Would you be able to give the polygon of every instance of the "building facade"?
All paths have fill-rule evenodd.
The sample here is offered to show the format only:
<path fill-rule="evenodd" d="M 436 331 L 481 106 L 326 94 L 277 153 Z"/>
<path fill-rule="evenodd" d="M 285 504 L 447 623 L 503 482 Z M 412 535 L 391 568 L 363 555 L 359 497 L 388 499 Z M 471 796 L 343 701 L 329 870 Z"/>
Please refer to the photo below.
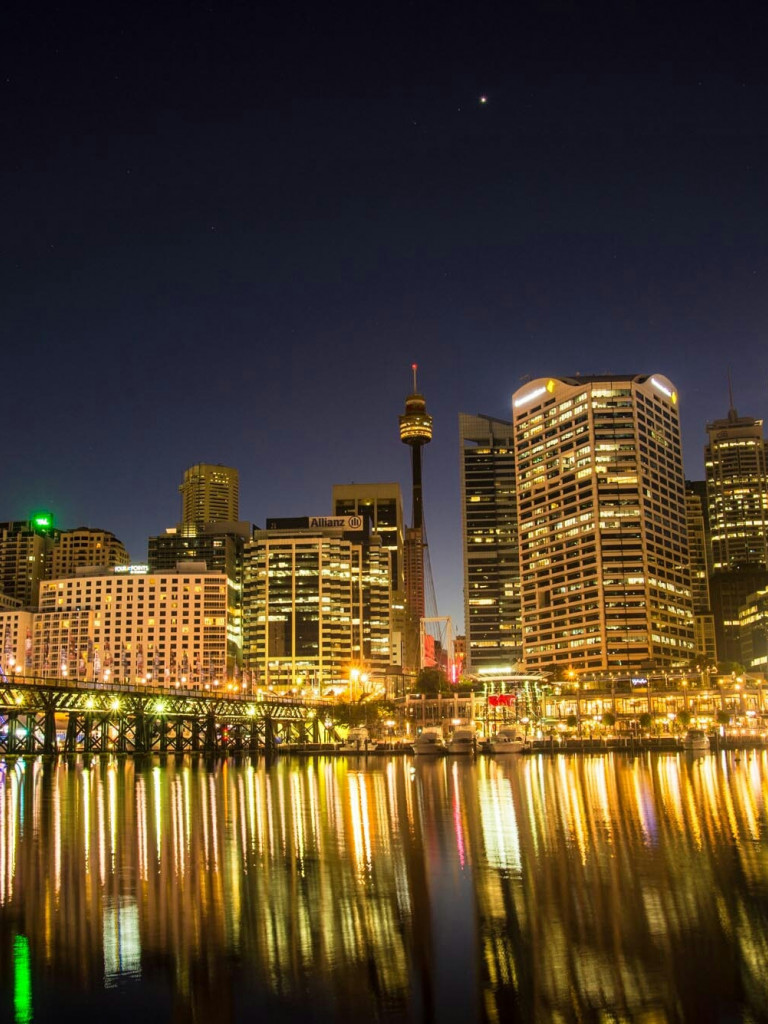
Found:
<path fill-rule="evenodd" d="M 521 602 L 523 657 L 526 668 L 622 669 L 684 665 L 694 656 L 694 631 L 689 571 L 684 481 L 676 388 L 666 377 L 659 374 L 537 379 L 520 388 L 513 397 L 518 525 L 520 542 Z"/>
<path fill-rule="evenodd" d="M 707 423 L 708 443 L 705 450 L 708 508 L 711 535 L 713 572 L 737 570 L 744 567 L 768 567 L 768 472 L 766 466 L 766 443 L 763 437 L 763 420 L 740 416 L 732 407 L 727 418 Z"/>
<path fill-rule="evenodd" d="M 29 520 L 0 523 L 0 591 L 8 597 L 18 600 L 26 607 L 35 607 L 38 600 L 40 582 L 50 575 L 50 559 L 59 532 L 53 527 L 52 517 L 47 513 L 34 516 Z"/>
<path fill-rule="evenodd" d="M 209 571 L 225 574 L 227 579 L 227 650 L 228 664 L 242 665 L 242 607 L 243 557 L 245 545 L 252 536 L 253 526 L 246 522 L 233 523 L 217 522 L 202 526 L 180 524 L 148 539 L 148 566 L 151 573 L 174 571 L 178 565 L 190 562 L 204 563 Z"/>
<path fill-rule="evenodd" d="M 34 612 L 26 609 L 15 608 L 0 611 L 0 663 L 2 667 L 2 674 L 8 680 L 17 675 L 31 675 L 34 667 L 33 633 L 34 629 Z"/>
<path fill-rule="evenodd" d="M 389 553 L 390 595 L 390 629 L 391 663 L 403 665 L 406 622 L 405 602 L 404 564 L 405 531 L 401 488 L 397 483 L 360 484 L 334 485 L 332 492 L 333 511 L 335 516 L 347 516 L 362 515 L 368 519 L 370 535 L 378 535 L 382 545 Z"/>
<path fill-rule="evenodd" d="M 712 571 L 710 586 L 718 656 L 721 661 L 742 663 L 741 607 L 748 597 L 768 584 L 768 473 L 766 469 L 766 443 L 763 437 L 763 421 L 752 417 L 740 417 L 732 402 L 727 417 L 707 424 L 708 441 L 705 451 L 708 513 L 711 533 Z"/>
<path fill-rule="evenodd" d="M 307 519 L 269 521 L 267 530 L 257 531 L 245 550 L 243 612 L 244 636 L 243 652 L 244 666 L 255 685 L 297 687 L 307 685 L 321 689 L 348 681 L 353 669 L 383 682 L 391 668 L 389 553 L 377 535 L 366 538 L 361 531 L 347 531 L 342 527 L 309 527 Z"/>
<path fill-rule="evenodd" d="M 187 469 L 179 488 L 182 498 L 182 523 L 201 526 L 213 522 L 237 522 L 239 518 L 239 475 L 238 470 L 218 464 L 206 464 L 200 463 Z"/>
<path fill-rule="evenodd" d="M 61 677 L 101 681 L 115 681 L 206 688 L 226 685 L 226 680 L 233 675 L 234 665 L 227 665 L 227 577 L 222 573 L 207 572 L 204 564 L 189 563 L 172 572 L 150 573 L 143 567 L 118 567 L 117 571 L 85 571 L 73 577 L 42 582 L 39 613 L 34 616 L 33 673 L 41 677 Z"/>
<path fill-rule="evenodd" d="M 742 603 L 739 612 L 739 633 L 741 640 L 741 648 L 740 661 L 747 671 L 768 674 L 768 589 L 763 589 L 747 596 Z"/>
<path fill-rule="evenodd" d="M 465 626 L 466 668 L 472 673 L 488 670 L 512 672 L 522 655 L 520 581 L 515 484 L 514 433 L 512 423 L 486 416 L 460 414 L 459 419 Z"/>
<path fill-rule="evenodd" d="M 51 552 L 49 576 L 53 578 L 61 578 L 75 575 L 78 569 L 89 567 L 111 568 L 118 565 L 127 565 L 130 561 L 130 556 L 121 541 L 112 532 L 88 527 L 81 527 L 71 530 L 63 530 L 59 532 Z"/>
<path fill-rule="evenodd" d="M 686 481 L 686 514 L 688 537 L 689 560 L 695 635 L 695 653 L 700 662 L 711 665 L 717 662 L 717 652 L 714 617 L 711 606 L 710 589 L 711 559 L 706 500 L 706 484 L 702 481 Z"/>

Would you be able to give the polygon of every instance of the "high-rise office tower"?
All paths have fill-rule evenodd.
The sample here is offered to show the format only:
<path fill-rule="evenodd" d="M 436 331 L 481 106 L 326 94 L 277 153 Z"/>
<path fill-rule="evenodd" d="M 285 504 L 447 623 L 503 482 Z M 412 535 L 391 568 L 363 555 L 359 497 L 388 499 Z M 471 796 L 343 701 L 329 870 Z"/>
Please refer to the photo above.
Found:
<path fill-rule="evenodd" d="M 731 398 L 728 417 L 707 424 L 708 443 L 705 450 L 708 509 L 711 533 L 713 574 L 710 581 L 711 598 L 714 615 L 718 656 L 722 661 L 741 662 L 741 645 L 739 610 L 749 595 L 768 586 L 768 472 L 766 466 L 766 443 L 763 437 L 763 421 L 752 417 L 740 417 Z"/>
<path fill-rule="evenodd" d="M 60 531 L 51 553 L 49 577 L 57 579 L 75 575 L 78 569 L 88 567 L 110 568 L 119 565 L 127 565 L 130 561 L 130 556 L 121 541 L 109 531 L 86 527 L 80 527 L 75 529 Z"/>
<path fill-rule="evenodd" d="M 267 529 L 254 531 L 253 540 L 245 546 L 243 610 L 244 633 L 244 664 L 258 685 L 311 686 L 322 688 L 349 682 L 351 669 L 362 668 L 383 685 L 389 671 L 389 555 L 378 536 L 367 537 L 367 528 L 357 532 L 334 526 L 309 527 L 309 518 L 267 520 Z"/>
<path fill-rule="evenodd" d="M 676 387 L 665 377 L 658 374 L 547 378 L 532 380 L 514 394 L 513 408 L 522 602 L 523 659 L 528 668 L 629 669 L 685 665 L 695 652 L 688 559 L 685 496 Z"/>
<path fill-rule="evenodd" d="M 389 552 L 390 566 L 390 585 L 391 661 L 393 665 L 403 665 L 406 623 L 405 606 L 404 562 L 405 532 L 401 489 L 398 483 L 334 485 L 332 495 L 334 516 L 362 515 L 368 518 L 370 533 L 378 536 L 384 549 Z"/>
<path fill-rule="evenodd" d="M 404 567 L 407 621 L 405 649 L 405 659 L 407 668 L 416 669 L 420 664 L 418 645 L 420 621 L 425 615 L 425 537 L 423 513 L 421 448 L 432 440 L 432 417 L 426 412 L 426 402 L 424 396 L 418 392 L 417 377 L 417 364 L 412 364 L 413 392 L 406 398 L 405 413 L 399 417 L 400 440 L 411 448 L 412 476 L 412 520 L 405 536 Z"/>
<path fill-rule="evenodd" d="M 768 471 L 766 467 L 766 443 L 763 437 L 763 420 L 740 416 L 732 405 L 727 418 L 707 423 L 708 443 L 705 450 L 705 460 L 714 572 L 757 566 L 768 567 Z"/>
<path fill-rule="evenodd" d="M 236 469 L 222 465 L 198 464 L 187 469 L 179 489 L 182 496 L 182 523 L 201 526 L 211 522 L 236 522 L 239 518 L 239 475 Z"/>
<path fill-rule="evenodd" d="M 686 511 L 690 572 L 695 635 L 695 651 L 697 659 L 711 666 L 717 660 L 714 618 L 711 608 L 710 591 L 711 558 L 706 499 L 706 485 L 704 481 L 686 481 Z"/>
<path fill-rule="evenodd" d="M 48 513 L 40 513 L 27 520 L 0 523 L 0 592 L 21 602 L 24 607 L 37 605 L 40 582 L 50 575 L 50 563 L 51 555 L 58 533 L 53 524 L 53 517 Z"/>
<path fill-rule="evenodd" d="M 465 621 L 467 666 L 470 671 L 490 670 L 511 672 L 521 656 L 520 585 L 515 487 L 514 433 L 511 423 L 486 416 L 461 414 L 459 418 Z"/>
<path fill-rule="evenodd" d="M 384 547 L 390 551 L 392 570 L 391 575 L 393 590 L 402 590 L 404 585 L 403 549 L 404 543 L 404 521 L 401 489 L 398 483 L 353 484 L 334 485 L 332 491 L 332 502 L 335 516 L 363 515 L 368 519 L 371 532 L 379 536 Z"/>

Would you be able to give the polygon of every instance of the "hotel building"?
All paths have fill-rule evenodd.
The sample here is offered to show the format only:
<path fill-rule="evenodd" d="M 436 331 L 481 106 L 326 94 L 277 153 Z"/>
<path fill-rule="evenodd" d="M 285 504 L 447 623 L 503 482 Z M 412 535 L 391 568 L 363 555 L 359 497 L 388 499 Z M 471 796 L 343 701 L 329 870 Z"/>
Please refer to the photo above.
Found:
<path fill-rule="evenodd" d="M 227 577 L 222 573 L 208 572 L 202 563 L 187 563 L 172 572 L 150 573 L 142 566 L 123 566 L 107 571 L 85 571 L 73 577 L 42 582 L 40 590 L 40 612 L 34 616 L 33 674 L 43 676 L 205 687 L 223 683 L 234 667 L 227 664 Z"/>
<path fill-rule="evenodd" d="M 694 633 L 688 558 L 685 496 L 676 387 L 665 377 L 659 374 L 548 378 L 531 381 L 514 393 L 513 408 L 522 605 L 523 659 L 527 668 L 611 669 L 622 670 L 683 665 L 694 655 Z"/>
<path fill-rule="evenodd" d="M 32 674 L 34 659 L 33 643 L 34 611 L 18 608 L 9 608 L 5 607 L 0 612 L 0 662 L 4 676 L 9 679 L 18 674 Z"/>
<path fill-rule="evenodd" d="M 461 414 L 459 418 L 465 626 L 467 668 L 471 672 L 511 673 L 522 654 L 519 564 L 515 486 L 514 432 L 511 423 L 486 416 Z"/>

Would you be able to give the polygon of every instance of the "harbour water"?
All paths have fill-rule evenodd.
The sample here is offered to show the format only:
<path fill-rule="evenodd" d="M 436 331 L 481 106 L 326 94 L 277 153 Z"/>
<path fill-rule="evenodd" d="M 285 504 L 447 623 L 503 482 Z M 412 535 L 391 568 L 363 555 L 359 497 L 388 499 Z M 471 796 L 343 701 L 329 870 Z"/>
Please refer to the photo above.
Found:
<path fill-rule="evenodd" d="M 693 759 L 685 754 L 516 756 L 477 759 L 337 758 L 209 761 L 196 757 L 31 759 L 0 762 L 0 1019 L 18 1024 L 65 1020 L 246 1022 L 251 1021 L 638 1021 L 768 1021 L 768 753 L 727 751 Z"/>

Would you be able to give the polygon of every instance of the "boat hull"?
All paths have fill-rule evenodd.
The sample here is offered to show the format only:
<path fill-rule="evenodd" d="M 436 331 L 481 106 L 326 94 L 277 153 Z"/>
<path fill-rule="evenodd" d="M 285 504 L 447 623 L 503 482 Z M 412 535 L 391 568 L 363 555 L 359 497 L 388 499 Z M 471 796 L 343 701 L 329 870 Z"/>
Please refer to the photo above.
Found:
<path fill-rule="evenodd" d="M 526 749 L 526 745 L 524 741 L 500 741 L 492 740 L 489 745 L 491 753 L 497 755 L 520 754 Z"/>

